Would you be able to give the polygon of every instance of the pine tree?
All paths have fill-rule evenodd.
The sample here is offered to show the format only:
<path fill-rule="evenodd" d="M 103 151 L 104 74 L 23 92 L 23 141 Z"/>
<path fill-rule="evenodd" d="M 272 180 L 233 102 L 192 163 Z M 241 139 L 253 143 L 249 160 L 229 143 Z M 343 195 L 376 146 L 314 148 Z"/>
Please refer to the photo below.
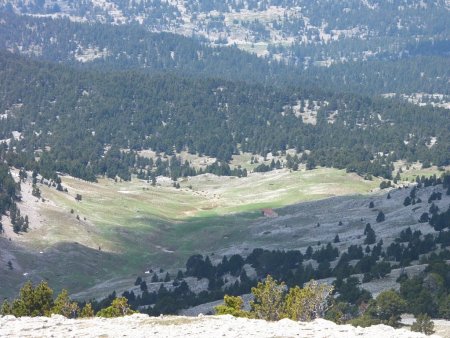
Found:
<path fill-rule="evenodd" d="M 366 236 L 366 240 L 365 238 L 364 244 L 371 245 L 369 244 L 374 244 L 376 241 L 376 237 L 375 232 L 372 228 L 369 222 L 366 226 L 364 233 Z"/>
<path fill-rule="evenodd" d="M 67 290 L 63 289 L 59 295 L 57 297 L 54 302 L 54 306 L 51 311 L 53 313 L 62 315 L 66 317 L 67 318 L 75 318 L 79 312 L 79 308 L 77 303 L 72 301 L 69 297 Z"/>
<path fill-rule="evenodd" d="M 171 280 L 169 272 L 167 272 L 164 279 L 164 282 L 169 282 Z"/>
<path fill-rule="evenodd" d="M 155 272 L 152 277 L 151 282 L 154 283 L 159 282 L 159 279 L 157 274 Z"/>
<path fill-rule="evenodd" d="M 24 316 L 49 316 L 54 305 L 53 296 L 53 290 L 44 282 L 39 283 L 36 287 L 33 287 L 32 283 L 29 281 L 24 284 L 19 293 L 19 297 L 12 302 L 11 307 L 11 314 L 17 317 Z"/>
<path fill-rule="evenodd" d="M 383 212 L 381 211 L 380 210 L 377 216 L 376 221 L 377 222 L 383 222 L 385 220 L 385 216 Z"/>

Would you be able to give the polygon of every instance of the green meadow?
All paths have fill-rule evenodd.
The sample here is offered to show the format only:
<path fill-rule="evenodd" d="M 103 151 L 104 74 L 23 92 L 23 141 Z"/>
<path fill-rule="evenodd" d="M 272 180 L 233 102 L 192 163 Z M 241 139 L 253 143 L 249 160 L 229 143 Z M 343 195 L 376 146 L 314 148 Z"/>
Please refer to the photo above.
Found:
<path fill-rule="evenodd" d="M 72 291 L 79 291 L 109 279 L 135 276 L 151 267 L 162 267 L 172 269 L 183 267 L 185 260 L 194 253 L 212 254 L 216 251 L 248 238 L 250 225 L 261 216 L 261 208 L 278 208 L 297 203 L 336 196 L 368 193 L 379 185 L 379 180 L 368 181 L 342 170 L 320 168 L 315 170 L 291 172 L 285 169 L 264 173 L 254 173 L 245 178 L 205 175 L 179 180 L 181 189 L 174 188 L 168 179 L 160 179 L 155 187 L 147 182 L 135 179 L 130 182 L 118 182 L 108 179 L 99 179 L 98 183 L 91 183 L 70 177 L 63 177 L 63 185 L 69 192 L 59 192 L 54 188 L 40 186 L 45 202 L 36 202 L 31 207 L 41 216 L 41 224 L 19 239 L 19 243 L 33 252 L 43 252 L 46 261 L 37 260 L 33 272 L 52 280 L 53 284 L 69 286 Z M 83 197 L 81 201 L 74 200 L 77 193 Z M 61 264 L 54 256 L 61 257 Z"/>

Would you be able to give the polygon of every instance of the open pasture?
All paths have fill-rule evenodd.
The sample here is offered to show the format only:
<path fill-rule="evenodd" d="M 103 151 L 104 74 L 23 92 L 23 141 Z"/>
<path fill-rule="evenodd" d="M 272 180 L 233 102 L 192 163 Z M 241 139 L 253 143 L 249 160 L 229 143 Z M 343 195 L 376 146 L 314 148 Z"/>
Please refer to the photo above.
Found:
<path fill-rule="evenodd" d="M 11 234 L 16 269 L 9 273 L 14 275 L 7 288 L 17 289 L 20 282 L 29 278 L 37 280 L 46 279 L 57 289 L 63 286 L 68 287 L 71 292 L 77 292 L 108 280 L 132 278 L 151 268 L 161 267 L 175 269 L 182 267 L 187 257 L 195 253 L 211 254 L 232 247 L 246 239 L 251 240 L 252 224 L 262 218 L 261 208 L 279 208 L 296 203 L 323 199 L 334 196 L 361 194 L 370 192 L 379 185 L 379 180 L 367 181 L 341 170 L 321 168 L 311 171 L 291 172 L 285 169 L 264 173 L 254 173 L 245 178 L 219 177 L 210 174 L 178 180 L 181 188 L 176 190 L 169 179 L 159 178 L 156 187 L 145 181 L 134 179 L 129 183 L 100 178 L 98 183 L 92 183 L 66 176 L 61 179 L 68 192 L 61 192 L 52 187 L 39 184 L 44 202 L 30 195 L 31 182 L 22 183 L 24 200 L 19 207 L 34 217 L 30 218 L 31 231 L 19 236 Z M 81 201 L 74 200 L 77 193 L 83 197 Z M 29 257 L 33 257 L 32 264 Z"/>

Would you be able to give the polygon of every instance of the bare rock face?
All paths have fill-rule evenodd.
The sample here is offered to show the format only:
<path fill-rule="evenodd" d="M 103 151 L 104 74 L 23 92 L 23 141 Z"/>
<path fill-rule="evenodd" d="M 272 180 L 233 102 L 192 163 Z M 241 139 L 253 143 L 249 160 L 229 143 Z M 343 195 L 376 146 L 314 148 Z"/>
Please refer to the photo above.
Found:
<path fill-rule="evenodd" d="M 58 315 L 54 315 L 50 318 L 44 317 L 31 318 L 27 317 L 17 318 L 10 316 L 0 317 L 0 337 L 117 337 L 202 337 L 206 338 L 215 337 L 312 337 L 317 338 L 324 337 L 372 337 L 376 338 L 399 337 L 427 337 L 421 334 L 402 329 L 397 330 L 389 326 L 379 325 L 368 328 L 356 328 L 350 325 L 337 325 L 329 321 L 318 319 L 312 322 L 296 322 L 286 319 L 276 322 L 270 322 L 233 317 L 228 315 L 222 316 L 207 316 L 191 317 L 171 316 L 158 318 L 140 314 L 136 314 L 131 316 L 111 319 L 98 318 L 84 319 L 67 319 Z"/>

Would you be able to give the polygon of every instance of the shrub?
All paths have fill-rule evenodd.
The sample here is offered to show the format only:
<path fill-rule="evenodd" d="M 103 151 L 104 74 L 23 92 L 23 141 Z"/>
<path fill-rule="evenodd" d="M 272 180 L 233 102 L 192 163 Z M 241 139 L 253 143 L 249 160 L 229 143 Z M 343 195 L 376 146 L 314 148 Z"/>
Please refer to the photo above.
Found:
<path fill-rule="evenodd" d="M 126 316 L 135 313 L 130 307 L 127 302 L 127 299 L 124 297 L 118 297 L 113 300 L 111 306 L 108 307 L 101 310 L 97 313 L 97 316 L 102 317 L 108 318 Z"/>
<path fill-rule="evenodd" d="M 0 309 L 0 315 L 11 315 L 12 313 L 12 308 L 10 303 L 6 300 L 4 300 L 4 301 L 1 308 Z"/>
<path fill-rule="evenodd" d="M 422 314 L 418 316 L 416 320 L 412 325 L 411 327 L 411 331 L 419 332 L 423 333 L 427 335 L 430 335 L 434 333 L 434 324 L 430 317 L 426 314 Z"/>
<path fill-rule="evenodd" d="M 377 325 L 381 323 L 381 321 L 368 315 L 364 315 L 357 318 L 353 319 L 349 322 L 350 324 L 356 327 L 368 327 L 373 325 Z"/>
<path fill-rule="evenodd" d="M 383 292 L 378 295 L 374 304 L 374 309 L 373 313 L 376 318 L 382 321 L 382 323 L 395 327 L 399 326 L 400 316 L 406 308 L 406 302 L 402 299 L 398 293 L 393 290 L 389 290 Z"/>
<path fill-rule="evenodd" d="M 298 321 L 308 321 L 317 318 L 323 317 L 328 307 L 328 299 L 334 287 L 326 284 L 320 284 L 315 281 L 311 281 L 303 288 L 296 286 L 288 291 L 286 285 L 282 282 L 279 283 L 269 275 L 264 282 L 259 282 L 257 286 L 251 289 L 255 299 L 250 303 L 251 311 L 247 312 L 243 310 L 243 302 L 241 297 L 225 296 L 223 305 L 220 305 L 215 308 L 217 315 L 230 314 L 237 317 L 244 317 L 262 319 L 270 321 L 276 321 L 283 318 L 287 318 Z"/>
<path fill-rule="evenodd" d="M 286 286 L 282 281 L 279 285 L 269 274 L 264 283 L 259 282 L 257 286 L 252 288 L 251 291 L 254 296 L 254 300 L 250 303 L 251 309 L 251 313 L 258 319 L 264 319 L 270 321 L 276 321 L 283 318 L 284 306 L 284 300 L 286 292 Z"/>
<path fill-rule="evenodd" d="M 250 313 L 246 311 L 243 310 L 243 301 L 241 297 L 238 297 L 226 295 L 224 297 L 224 303 L 223 305 L 219 305 L 215 307 L 215 311 L 217 315 L 222 315 L 229 314 L 236 317 L 250 317 Z"/>
<path fill-rule="evenodd" d="M 95 316 L 94 311 L 92 307 L 91 303 L 87 303 L 83 308 L 81 311 L 80 316 L 80 317 L 85 318 L 90 318 Z"/>
<path fill-rule="evenodd" d="M 326 284 L 320 284 L 313 280 L 302 289 L 297 286 L 290 289 L 285 301 L 285 308 L 284 312 L 286 317 L 292 320 L 299 321 L 309 321 L 314 319 L 323 317 L 328 306 L 328 298 L 334 288 Z"/>

